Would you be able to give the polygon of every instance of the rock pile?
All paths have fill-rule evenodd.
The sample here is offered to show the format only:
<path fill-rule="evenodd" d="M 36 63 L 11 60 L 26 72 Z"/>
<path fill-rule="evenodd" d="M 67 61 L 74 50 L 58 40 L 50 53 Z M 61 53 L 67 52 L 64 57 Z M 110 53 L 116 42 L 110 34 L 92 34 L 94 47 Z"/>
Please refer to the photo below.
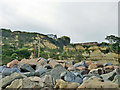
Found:
<path fill-rule="evenodd" d="M 101 88 L 114 88 L 119 89 L 120 83 L 120 68 L 117 66 L 112 65 L 114 64 L 109 63 L 101 64 L 97 62 L 86 61 L 82 61 L 78 63 L 74 63 L 70 61 L 68 62 L 64 60 L 57 60 L 49 59 L 47 60 L 43 58 L 39 58 L 38 60 L 26 60 L 24 59 L 20 61 L 16 60 L 14 60 L 6 65 L 0 66 L 0 88 L 4 89 L 13 88 L 21 89 L 22 88 L 37 88 L 44 89 L 42 88 L 51 89 L 62 89 L 66 88 L 70 89 L 74 89 L 74 90 L 82 88 L 86 89 L 87 88 L 92 89 L 92 88 L 96 89 Z"/>

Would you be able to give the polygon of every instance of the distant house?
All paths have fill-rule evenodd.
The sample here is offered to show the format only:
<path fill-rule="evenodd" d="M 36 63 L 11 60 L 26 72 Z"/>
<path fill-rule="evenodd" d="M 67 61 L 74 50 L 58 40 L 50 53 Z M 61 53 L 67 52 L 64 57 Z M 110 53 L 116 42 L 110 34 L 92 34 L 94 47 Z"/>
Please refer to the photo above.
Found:
<path fill-rule="evenodd" d="M 48 37 L 53 39 L 57 39 L 57 35 L 51 34 L 47 34 Z"/>
<path fill-rule="evenodd" d="M 79 43 L 82 45 L 98 45 L 100 43 L 96 42 L 89 42 L 85 43 Z"/>

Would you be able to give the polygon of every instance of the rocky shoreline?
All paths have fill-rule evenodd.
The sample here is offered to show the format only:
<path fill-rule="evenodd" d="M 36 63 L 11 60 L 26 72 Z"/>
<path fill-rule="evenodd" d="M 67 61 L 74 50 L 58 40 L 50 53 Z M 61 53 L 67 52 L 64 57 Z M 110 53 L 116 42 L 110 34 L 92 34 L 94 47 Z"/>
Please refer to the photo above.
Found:
<path fill-rule="evenodd" d="M 98 89 L 109 88 L 120 89 L 120 68 L 119 66 L 115 66 L 111 63 L 107 63 L 103 64 L 97 62 L 87 61 L 82 61 L 78 63 L 73 64 L 75 63 L 73 61 L 57 60 L 49 59 L 47 60 L 43 58 L 38 58 L 40 59 L 24 59 L 20 61 L 16 60 L 11 61 L 11 62 L 6 65 L 0 66 L 0 88 L 3 89 L 8 89 L 15 88 L 20 89 L 25 88 L 29 88 L 48 89 L 75 89 L 73 90 L 84 89 Z"/>

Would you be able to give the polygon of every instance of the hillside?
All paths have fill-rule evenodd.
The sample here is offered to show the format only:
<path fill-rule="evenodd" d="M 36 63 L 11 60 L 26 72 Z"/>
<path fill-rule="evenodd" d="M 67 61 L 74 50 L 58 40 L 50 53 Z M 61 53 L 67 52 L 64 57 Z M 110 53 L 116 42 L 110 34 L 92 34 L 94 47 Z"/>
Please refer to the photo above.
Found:
<path fill-rule="evenodd" d="M 40 39 L 40 57 L 43 57 L 47 59 L 50 58 L 63 60 L 75 60 L 80 61 L 84 59 L 85 60 L 95 60 L 93 61 L 100 60 L 112 60 L 117 61 L 118 59 L 118 54 L 114 51 L 117 49 L 113 50 L 110 50 L 110 44 L 103 43 L 95 45 L 90 45 L 72 44 L 70 42 L 70 38 L 66 36 L 64 36 L 60 38 L 51 38 L 47 35 L 46 35 L 39 33 L 28 32 L 16 31 L 12 32 L 11 30 L 7 29 L 1 29 L 2 31 L 2 63 L 5 64 L 11 61 L 12 60 L 16 59 L 20 60 L 24 58 L 28 59 L 31 58 L 37 58 L 38 56 L 38 43 Z M 97 53 L 94 51 L 98 50 Z M 111 56 L 112 55 L 114 56 Z M 109 57 L 110 56 L 112 57 Z"/>

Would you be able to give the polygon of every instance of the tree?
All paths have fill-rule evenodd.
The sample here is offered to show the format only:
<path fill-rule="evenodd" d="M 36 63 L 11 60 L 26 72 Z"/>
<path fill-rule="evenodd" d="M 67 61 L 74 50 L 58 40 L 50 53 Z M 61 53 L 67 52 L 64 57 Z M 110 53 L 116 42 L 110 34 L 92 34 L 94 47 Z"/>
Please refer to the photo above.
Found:
<path fill-rule="evenodd" d="M 31 52 L 29 52 L 27 48 L 22 48 L 17 50 L 14 52 L 18 55 L 18 59 L 29 58 L 30 54 L 31 56 Z"/>
<path fill-rule="evenodd" d="M 107 36 L 105 39 L 109 41 L 110 45 L 111 44 L 118 42 L 120 39 L 120 38 L 113 35 L 109 35 L 111 36 Z"/>
<path fill-rule="evenodd" d="M 64 37 L 58 38 L 58 40 L 59 42 L 64 44 L 66 47 L 69 43 L 70 45 L 70 38 L 66 36 L 62 36 Z"/>
<path fill-rule="evenodd" d="M 17 53 L 13 53 L 11 56 L 12 59 L 17 59 L 18 58 L 17 55 L 18 57 Z"/>

